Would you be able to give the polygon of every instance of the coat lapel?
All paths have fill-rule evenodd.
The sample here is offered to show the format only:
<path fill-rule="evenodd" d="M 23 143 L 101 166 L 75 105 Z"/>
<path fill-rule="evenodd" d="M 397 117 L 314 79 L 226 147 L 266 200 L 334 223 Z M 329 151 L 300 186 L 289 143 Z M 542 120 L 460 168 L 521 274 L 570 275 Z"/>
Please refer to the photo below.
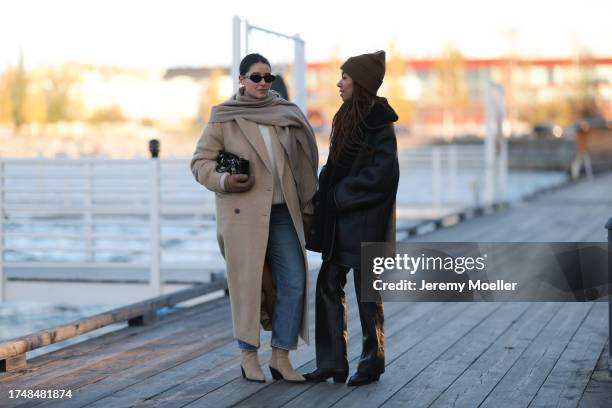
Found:
<path fill-rule="evenodd" d="M 254 122 L 248 121 L 240 117 L 236 117 L 236 121 L 244 136 L 247 140 L 252 146 L 257 153 L 264 164 L 270 173 L 272 173 L 272 167 L 268 155 L 266 147 L 260 132 L 256 123 Z"/>

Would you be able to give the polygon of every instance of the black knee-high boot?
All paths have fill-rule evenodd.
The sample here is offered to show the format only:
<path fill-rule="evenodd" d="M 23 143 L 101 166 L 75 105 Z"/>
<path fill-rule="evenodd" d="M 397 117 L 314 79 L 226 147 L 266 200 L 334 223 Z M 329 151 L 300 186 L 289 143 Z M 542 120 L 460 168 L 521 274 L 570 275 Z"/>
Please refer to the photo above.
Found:
<path fill-rule="evenodd" d="M 362 352 L 357 371 L 360 373 L 370 375 L 378 375 L 383 373 L 385 369 L 384 311 L 382 302 L 361 302 L 361 271 L 358 269 L 353 269 L 354 281 L 358 304 L 361 325 L 363 338 L 362 343 Z"/>
<path fill-rule="evenodd" d="M 350 269 L 328 262 L 323 262 L 318 276 L 316 289 L 315 336 L 317 368 L 348 371 L 347 346 L 347 313 L 344 287 L 346 283 L 346 275 Z"/>

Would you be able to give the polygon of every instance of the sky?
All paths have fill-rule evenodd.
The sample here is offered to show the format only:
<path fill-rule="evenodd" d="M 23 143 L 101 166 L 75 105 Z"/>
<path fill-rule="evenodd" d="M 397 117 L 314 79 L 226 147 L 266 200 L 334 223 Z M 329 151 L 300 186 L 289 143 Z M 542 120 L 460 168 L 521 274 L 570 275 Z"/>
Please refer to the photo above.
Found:
<path fill-rule="evenodd" d="M 27 67 L 55 65 L 71 62 L 139 68 L 162 68 L 183 66 L 230 65 L 232 52 L 232 16 L 237 15 L 255 25 L 291 35 L 298 33 L 305 41 L 307 62 L 326 61 L 334 52 L 342 57 L 389 48 L 390 41 L 394 41 L 400 54 L 408 58 L 434 57 L 450 44 L 459 49 L 466 57 L 479 58 L 502 56 L 512 52 L 528 57 L 571 57 L 579 47 L 586 47 L 598 56 L 612 57 L 612 25 L 608 22 L 612 11 L 612 0 L 525 0 L 497 1 L 493 0 L 349 1 L 320 0 L 296 1 L 227 0 L 223 1 L 155 0 L 0 0 L 0 68 L 15 64 L 22 48 Z M 263 45 L 260 41 L 256 51 L 268 56 L 276 47 Z"/>

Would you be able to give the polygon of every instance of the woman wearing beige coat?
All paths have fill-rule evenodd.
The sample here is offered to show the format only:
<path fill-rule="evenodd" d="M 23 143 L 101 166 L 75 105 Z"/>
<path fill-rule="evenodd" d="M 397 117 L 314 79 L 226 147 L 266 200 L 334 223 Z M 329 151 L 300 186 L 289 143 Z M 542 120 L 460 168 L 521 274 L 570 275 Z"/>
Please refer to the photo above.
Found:
<path fill-rule="evenodd" d="M 217 236 L 221 252 L 226 261 L 234 334 L 242 351 L 241 372 L 247 380 L 265 382 L 258 358 L 262 273 L 264 261 L 270 266 L 276 290 L 276 298 L 272 320 L 272 353 L 269 365 L 273 378 L 302 383 L 304 378 L 293 370 L 287 353 L 297 347 L 298 335 L 308 344 L 308 286 L 303 219 L 313 213 L 311 201 L 316 189 L 316 176 L 318 165 L 318 152 L 313 131 L 299 108 L 269 89 L 274 78 L 268 61 L 260 54 L 248 54 L 240 64 L 240 91 L 227 101 L 212 108 L 209 122 L 198 142 L 191 164 L 191 169 L 197 181 L 216 194 Z M 249 175 L 216 172 L 217 158 L 220 151 L 229 152 L 249 161 Z"/>

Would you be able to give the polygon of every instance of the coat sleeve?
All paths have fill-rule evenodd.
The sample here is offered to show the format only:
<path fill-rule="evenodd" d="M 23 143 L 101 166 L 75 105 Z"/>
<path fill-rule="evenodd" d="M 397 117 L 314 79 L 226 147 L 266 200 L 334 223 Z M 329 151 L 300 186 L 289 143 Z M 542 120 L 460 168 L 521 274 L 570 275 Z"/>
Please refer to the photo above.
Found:
<path fill-rule="evenodd" d="M 356 175 L 348 176 L 341 179 L 332 191 L 334 207 L 340 212 L 353 210 L 371 206 L 384 201 L 395 189 L 399 176 L 399 166 L 397 156 L 397 143 L 393 126 L 389 125 L 376 136 L 372 161 L 366 166 L 362 167 Z"/>
<path fill-rule="evenodd" d="M 304 146 L 300 144 L 299 152 L 300 168 L 302 170 L 300 186 L 300 197 L 303 197 L 304 202 L 301 205 L 302 213 L 312 215 L 314 211 L 313 199 L 317 189 L 317 174 L 311 169 L 318 168 L 318 151 L 316 147 L 316 142 L 313 142 L 314 147 L 312 152 L 306 153 Z M 309 157 L 313 155 L 315 157 Z"/>
<path fill-rule="evenodd" d="M 197 143 L 195 151 L 190 164 L 191 170 L 197 182 L 201 184 L 210 190 L 219 193 L 225 193 L 221 188 L 220 181 L 222 174 L 215 171 L 216 161 L 220 150 L 224 149 L 223 137 L 221 124 L 217 123 L 208 123 Z"/>

